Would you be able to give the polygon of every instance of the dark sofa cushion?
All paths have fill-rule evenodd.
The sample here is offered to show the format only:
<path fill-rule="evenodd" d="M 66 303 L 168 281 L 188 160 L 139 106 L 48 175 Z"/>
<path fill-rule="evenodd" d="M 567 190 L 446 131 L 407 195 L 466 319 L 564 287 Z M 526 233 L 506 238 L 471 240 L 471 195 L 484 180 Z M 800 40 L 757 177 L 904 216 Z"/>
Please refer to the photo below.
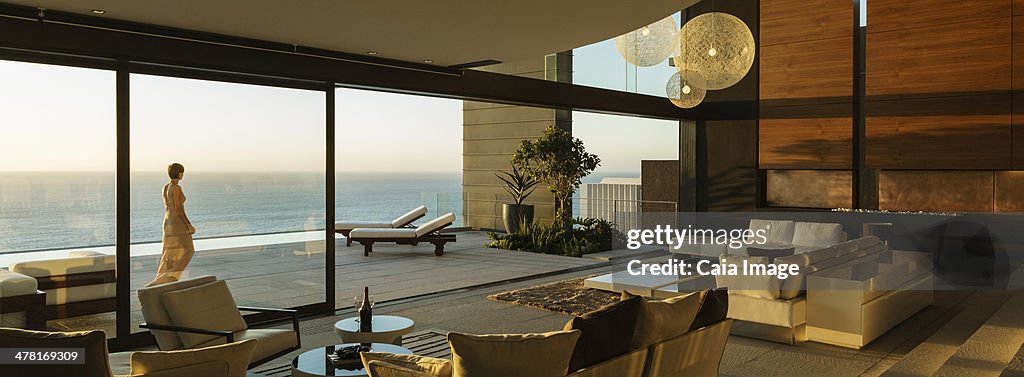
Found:
<path fill-rule="evenodd" d="M 0 376 L 64 376 L 87 377 L 110 377 L 112 373 L 109 365 L 106 338 L 103 331 L 65 332 L 52 332 L 36 331 L 8 328 L 0 328 L 0 348 L 25 349 L 78 349 L 80 353 L 77 357 L 84 362 L 80 364 L 21 364 L 0 366 Z"/>
<path fill-rule="evenodd" d="M 642 301 L 640 296 L 633 297 L 605 306 L 599 309 L 574 318 L 567 323 L 564 330 L 581 330 L 582 333 L 573 352 L 569 366 L 570 372 L 600 363 L 626 353 L 630 350 L 630 342 L 633 337 Z"/>
<path fill-rule="evenodd" d="M 718 289 L 703 291 L 701 303 L 696 316 L 690 328 L 691 331 L 714 324 L 727 318 L 729 304 L 727 288 L 718 288 Z"/>

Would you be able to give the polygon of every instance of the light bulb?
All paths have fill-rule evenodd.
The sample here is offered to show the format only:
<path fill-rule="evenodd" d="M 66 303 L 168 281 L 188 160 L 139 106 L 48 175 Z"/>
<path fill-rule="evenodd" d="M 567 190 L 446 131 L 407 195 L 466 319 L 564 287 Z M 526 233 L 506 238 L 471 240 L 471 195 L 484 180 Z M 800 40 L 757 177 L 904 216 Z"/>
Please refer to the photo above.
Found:
<path fill-rule="evenodd" d="M 644 36 L 649 36 L 651 32 L 650 28 L 646 26 L 641 29 L 641 34 Z"/>
<path fill-rule="evenodd" d="M 708 50 L 708 52 L 709 56 L 713 56 L 712 57 L 717 55 L 717 50 L 714 48 L 712 48 Z"/>
<path fill-rule="evenodd" d="M 681 90 L 683 94 L 690 94 L 690 93 L 692 90 L 690 86 L 688 85 L 684 85 Z"/>

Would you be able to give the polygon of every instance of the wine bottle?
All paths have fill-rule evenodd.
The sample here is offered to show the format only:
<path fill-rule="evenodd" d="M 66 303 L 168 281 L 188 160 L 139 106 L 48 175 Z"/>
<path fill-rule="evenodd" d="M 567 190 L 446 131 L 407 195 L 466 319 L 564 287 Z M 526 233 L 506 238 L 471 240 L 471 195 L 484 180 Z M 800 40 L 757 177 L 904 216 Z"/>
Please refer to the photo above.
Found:
<path fill-rule="evenodd" d="M 372 332 L 372 309 L 369 297 L 369 288 L 364 286 L 364 294 L 358 313 L 360 325 L 360 332 Z"/>

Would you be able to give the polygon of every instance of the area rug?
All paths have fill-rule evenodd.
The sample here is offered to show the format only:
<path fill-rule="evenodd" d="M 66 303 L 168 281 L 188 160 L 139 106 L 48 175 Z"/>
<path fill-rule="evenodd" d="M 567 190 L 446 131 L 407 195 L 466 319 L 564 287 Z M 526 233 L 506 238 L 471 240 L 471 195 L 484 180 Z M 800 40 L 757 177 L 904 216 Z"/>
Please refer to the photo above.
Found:
<path fill-rule="evenodd" d="M 588 276 L 582 278 L 566 280 L 533 287 L 504 292 L 489 296 L 488 299 L 501 302 L 511 303 L 574 316 L 578 316 L 615 302 L 620 299 L 620 294 L 584 287 L 583 284 L 584 280 L 593 276 Z"/>

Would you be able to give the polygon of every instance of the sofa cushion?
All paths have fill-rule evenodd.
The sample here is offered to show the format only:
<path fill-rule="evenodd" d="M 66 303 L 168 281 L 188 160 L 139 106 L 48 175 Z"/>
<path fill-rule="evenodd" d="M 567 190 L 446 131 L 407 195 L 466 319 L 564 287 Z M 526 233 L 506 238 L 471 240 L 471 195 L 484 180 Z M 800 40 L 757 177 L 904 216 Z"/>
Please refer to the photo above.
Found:
<path fill-rule="evenodd" d="M 420 226 L 416 228 L 416 236 L 420 237 L 430 233 L 438 230 L 444 227 L 449 224 L 453 223 L 455 219 L 455 215 L 452 213 L 448 213 L 444 215 L 425 223 Z"/>
<path fill-rule="evenodd" d="M 690 329 L 700 305 L 700 292 L 696 292 L 661 300 L 643 299 L 634 335 L 630 344 L 630 349 L 636 349 L 646 347 L 652 344 L 684 334 Z M 622 299 L 629 299 L 634 296 L 627 292 L 622 292 Z"/>
<path fill-rule="evenodd" d="M 780 281 L 776 276 L 770 275 L 746 275 L 742 274 L 742 266 L 745 261 L 748 264 L 768 264 L 768 258 L 764 257 L 736 256 L 726 255 L 722 255 L 719 260 L 723 263 L 736 265 L 739 273 L 735 275 L 720 274 L 715 276 L 717 286 L 728 288 L 731 294 L 744 295 L 769 299 L 775 299 L 779 297 Z M 778 257 L 777 259 L 787 258 L 789 257 Z"/>
<path fill-rule="evenodd" d="M 167 310 L 162 300 L 162 295 L 167 292 L 182 289 L 193 287 L 209 283 L 217 279 L 213 276 L 208 275 L 191 279 L 181 280 L 174 282 L 139 289 L 137 293 L 143 316 L 147 323 L 162 325 L 173 325 Z M 150 330 L 154 336 L 160 349 L 165 350 L 171 350 L 178 349 L 182 347 L 181 339 L 176 332 L 156 330 Z"/>
<path fill-rule="evenodd" d="M 797 222 L 795 222 L 792 244 L 802 246 L 812 246 L 827 247 L 843 242 L 843 238 L 842 225 L 834 223 Z"/>
<path fill-rule="evenodd" d="M 230 367 L 226 362 L 219 360 L 214 361 L 208 361 L 166 369 L 139 374 L 133 374 L 129 376 L 114 376 L 117 377 L 191 377 L 195 376 L 210 377 L 225 377 L 230 376 Z"/>
<path fill-rule="evenodd" d="M 413 221 L 418 218 L 425 215 L 427 212 L 427 207 L 422 205 L 416 208 L 397 218 L 391 222 L 392 227 L 396 228 L 401 227 L 412 222 Z"/>
<path fill-rule="evenodd" d="M 795 251 L 794 247 L 782 248 L 764 248 L 749 246 L 745 248 L 746 256 L 761 257 L 768 258 L 769 263 L 773 262 L 775 258 L 793 255 Z"/>
<path fill-rule="evenodd" d="M 84 353 L 80 355 L 84 363 L 80 364 L 12 364 L 0 366 L 0 375 L 7 376 L 64 376 L 87 377 L 110 377 L 112 373 L 109 366 L 107 356 L 107 342 L 104 331 L 65 332 L 52 332 L 36 331 L 8 328 L 0 328 L 0 348 L 20 349 L 47 348 L 82 349 Z"/>
<path fill-rule="evenodd" d="M 247 340 L 229 344 L 197 349 L 170 351 L 139 351 L 131 354 L 131 372 L 133 376 L 139 375 L 145 376 L 159 372 L 195 365 L 203 369 L 206 373 L 196 374 L 192 376 L 217 376 L 216 371 L 225 369 L 222 364 L 227 364 L 227 374 L 223 374 L 224 377 L 244 377 L 257 344 L 257 340 Z"/>
<path fill-rule="evenodd" d="M 452 365 L 450 360 L 422 356 L 387 353 L 371 352 L 362 352 L 360 354 L 364 367 L 369 370 L 371 376 L 383 376 L 448 377 L 452 376 Z"/>
<path fill-rule="evenodd" d="M 718 288 L 711 290 L 706 290 L 701 293 L 700 305 L 694 320 L 689 329 L 691 331 L 714 324 L 726 319 L 728 314 L 729 301 L 728 288 Z"/>
<path fill-rule="evenodd" d="M 246 325 L 225 282 L 221 279 L 210 283 L 199 286 L 163 293 L 163 300 L 172 323 L 177 326 L 211 330 L 238 331 L 246 330 Z M 179 332 L 182 342 L 186 348 L 192 348 L 218 338 L 219 336 Z"/>
<path fill-rule="evenodd" d="M 806 322 L 806 297 L 800 297 L 788 300 L 755 298 L 750 296 L 732 295 L 729 302 L 728 318 L 791 328 L 795 327 Z"/>
<path fill-rule="evenodd" d="M 643 299 L 638 296 L 631 296 L 624 300 L 614 303 L 572 319 L 566 324 L 563 330 L 581 330 L 581 336 L 575 347 L 569 366 L 569 371 L 575 371 L 613 358 L 629 351 Z"/>
<path fill-rule="evenodd" d="M 753 231 L 762 230 L 766 230 L 766 244 L 785 245 L 793 244 L 794 228 L 794 222 L 785 220 L 773 220 L 751 219 L 749 225 L 749 229 Z"/>
<path fill-rule="evenodd" d="M 448 336 L 452 354 L 453 377 L 563 377 L 567 374 L 569 361 L 580 334 L 579 330 L 560 331 L 537 334 L 474 335 L 451 332 Z"/>
<path fill-rule="evenodd" d="M 860 239 L 855 239 L 853 240 L 849 240 L 835 245 L 839 256 L 841 256 L 856 252 L 860 247 Z"/>

